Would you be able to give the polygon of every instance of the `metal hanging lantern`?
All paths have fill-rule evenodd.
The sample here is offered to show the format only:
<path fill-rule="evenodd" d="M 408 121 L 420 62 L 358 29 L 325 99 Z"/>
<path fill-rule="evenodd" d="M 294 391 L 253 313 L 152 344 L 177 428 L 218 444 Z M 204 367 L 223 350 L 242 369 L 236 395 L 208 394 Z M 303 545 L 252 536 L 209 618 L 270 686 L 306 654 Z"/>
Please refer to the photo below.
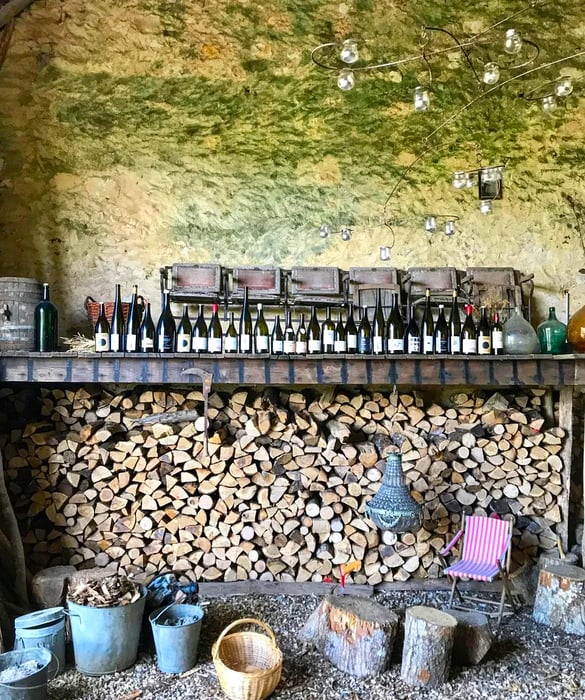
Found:
<path fill-rule="evenodd" d="M 396 533 L 400 533 L 418 530 L 421 526 L 423 517 L 422 506 L 413 499 L 405 482 L 401 464 L 401 455 L 397 453 L 390 453 L 386 460 L 386 469 L 383 481 L 378 491 L 366 505 L 366 514 L 378 528 Z"/>

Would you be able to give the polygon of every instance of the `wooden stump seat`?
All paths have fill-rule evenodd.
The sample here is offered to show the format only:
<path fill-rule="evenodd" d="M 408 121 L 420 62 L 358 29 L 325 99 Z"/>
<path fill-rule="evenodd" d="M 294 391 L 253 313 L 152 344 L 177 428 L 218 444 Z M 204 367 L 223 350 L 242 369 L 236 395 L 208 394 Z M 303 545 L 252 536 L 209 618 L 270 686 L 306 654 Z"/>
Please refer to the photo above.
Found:
<path fill-rule="evenodd" d="M 585 569 L 575 566 L 558 564 L 550 568 L 546 567 L 540 570 L 538 585 L 533 610 L 533 617 L 535 621 L 552 627 L 558 627 L 568 633 L 580 635 L 585 635 Z"/>

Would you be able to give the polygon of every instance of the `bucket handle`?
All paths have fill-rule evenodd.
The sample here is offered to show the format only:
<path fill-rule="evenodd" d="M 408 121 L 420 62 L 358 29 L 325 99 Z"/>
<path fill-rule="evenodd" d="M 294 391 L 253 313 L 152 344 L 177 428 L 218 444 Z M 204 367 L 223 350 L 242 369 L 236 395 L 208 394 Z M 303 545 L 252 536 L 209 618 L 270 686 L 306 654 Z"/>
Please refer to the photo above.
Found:
<path fill-rule="evenodd" d="M 261 620 L 253 618 L 244 618 L 235 621 L 227 626 L 221 633 L 213 646 L 213 658 L 216 659 L 219 654 L 219 649 L 222 641 L 229 631 L 230 631 L 236 627 L 247 624 L 254 624 L 263 628 L 265 632 L 267 632 L 274 647 L 277 648 L 276 638 L 271 628 Z"/>
<path fill-rule="evenodd" d="M 156 623 L 157 620 L 170 608 L 174 605 L 176 605 L 174 601 L 169 604 L 160 610 L 160 611 L 155 617 L 151 619 L 151 623 Z"/>
<path fill-rule="evenodd" d="M 46 683 L 38 685 L 32 686 L 24 686 L 20 685 L 16 686 L 10 684 L 0 683 L 0 688 L 8 688 L 12 690 L 16 689 L 19 690 L 37 690 L 35 689 L 46 687 Z M 58 675 L 60 668 L 60 664 L 58 656 L 54 654 L 51 650 L 45 647 L 41 647 L 48 651 L 51 655 L 52 659 L 48 666 L 54 660 L 56 664 L 56 668 L 55 672 L 52 676 L 47 678 L 47 682 L 52 681 Z"/>

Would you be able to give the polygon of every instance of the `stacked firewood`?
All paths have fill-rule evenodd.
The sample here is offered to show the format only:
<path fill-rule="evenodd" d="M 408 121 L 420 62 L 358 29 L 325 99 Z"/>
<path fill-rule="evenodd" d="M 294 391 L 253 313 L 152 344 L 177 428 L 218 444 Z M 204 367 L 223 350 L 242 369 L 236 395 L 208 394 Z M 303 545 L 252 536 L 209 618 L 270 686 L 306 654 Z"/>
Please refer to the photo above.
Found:
<path fill-rule="evenodd" d="M 210 394 L 206 452 L 202 393 L 197 390 L 141 390 L 120 393 L 80 390 L 42 389 L 40 417 L 13 431 L 4 449 L 11 496 L 23 528 L 25 547 L 33 569 L 67 562 L 81 568 L 114 564 L 122 574 L 153 574 L 168 571 L 199 580 L 246 580 L 319 581 L 328 576 L 337 579 L 340 566 L 355 559 L 363 563 L 352 581 L 372 584 L 441 575 L 438 552 L 458 529 L 463 512 L 515 518 L 513 557 L 520 563 L 557 544 L 557 528 L 566 518 L 566 487 L 561 453 L 564 433 L 558 426 L 546 429 L 542 409 L 544 390 L 536 389 L 517 395 L 459 393 L 433 403 L 417 392 L 362 392 L 331 388 L 318 395 L 312 391 L 242 390 Z M 398 535 L 377 530 L 365 515 L 365 505 L 381 486 L 387 450 L 401 451 L 405 476 L 414 498 L 423 505 L 424 523 L 418 532 Z"/>

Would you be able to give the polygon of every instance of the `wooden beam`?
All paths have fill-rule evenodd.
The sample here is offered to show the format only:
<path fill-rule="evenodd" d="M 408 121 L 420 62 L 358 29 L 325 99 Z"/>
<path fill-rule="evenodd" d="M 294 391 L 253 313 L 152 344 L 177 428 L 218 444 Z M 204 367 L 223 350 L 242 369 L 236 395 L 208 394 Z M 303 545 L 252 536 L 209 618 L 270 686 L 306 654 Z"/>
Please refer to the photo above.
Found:
<path fill-rule="evenodd" d="M 565 552 L 568 546 L 569 507 L 571 479 L 571 471 L 573 448 L 573 410 L 574 396 L 573 387 L 569 386 L 560 388 L 559 397 L 559 427 L 563 428 L 565 432 L 565 436 L 562 449 L 559 455 L 563 463 L 562 481 L 563 489 L 561 493 L 558 497 L 558 505 L 560 509 L 562 518 L 558 526 L 557 531 L 559 538 Z"/>
<path fill-rule="evenodd" d="M 7 24 L 11 19 L 19 14 L 31 4 L 35 0 L 10 0 L 9 2 L 0 8 L 0 28 Z"/>

